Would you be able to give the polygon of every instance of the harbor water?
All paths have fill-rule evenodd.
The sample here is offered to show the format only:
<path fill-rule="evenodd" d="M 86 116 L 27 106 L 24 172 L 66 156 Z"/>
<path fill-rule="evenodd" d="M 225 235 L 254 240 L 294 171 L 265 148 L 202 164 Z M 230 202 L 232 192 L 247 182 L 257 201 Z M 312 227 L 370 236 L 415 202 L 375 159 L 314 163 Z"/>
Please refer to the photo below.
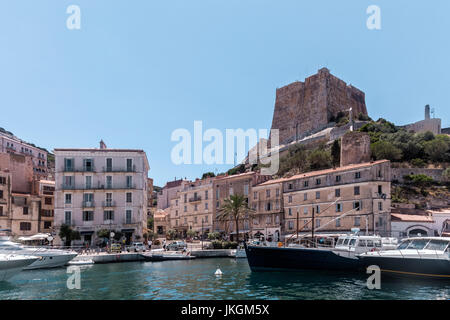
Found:
<path fill-rule="evenodd" d="M 246 259 L 212 258 L 183 261 L 141 262 L 131 262 L 89 265 L 80 267 L 80 279 L 81 289 L 68 289 L 67 281 L 70 276 L 66 268 L 24 271 L 7 282 L 0 282 L 0 299 L 43 299 L 47 300 L 60 299 L 207 299 L 348 299 L 417 299 L 448 300 L 450 296 L 450 282 L 382 279 L 380 290 L 369 290 L 366 285 L 366 275 L 307 271 L 303 272 L 291 272 L 251 273 Z M 213 275 L 219 267 L 224 274 L 220 276 Z"/>

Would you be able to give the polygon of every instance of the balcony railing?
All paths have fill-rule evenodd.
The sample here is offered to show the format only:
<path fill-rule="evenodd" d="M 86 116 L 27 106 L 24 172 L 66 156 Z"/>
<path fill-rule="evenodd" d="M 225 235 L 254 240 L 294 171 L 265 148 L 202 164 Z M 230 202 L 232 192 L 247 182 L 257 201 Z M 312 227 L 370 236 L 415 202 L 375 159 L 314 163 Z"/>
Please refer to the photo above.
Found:
<path fill-rule="evenodd" d="M 64 167 L 63 172 L 95 172 L 95 167 L 93 166 L 83 166 L 80 168 L 76 168 L 72 166 L 70 167 Z"/>
<path fill-rule="evenodd" d="M 113 200 L 109 200 L 107 201 L 103 201 L 102 204 L 103 207 L 114 207 L 116 206 L 116 202 Z"/>
<path fill-rule="evenodd" d="M 121 185 L 100 185 L 96 186 L 90 185 L 92 186 L 86 186 L 85 184 L 81 185 L 70 185 L 62 184 L 61 187 L 62 190 L 110 190 L 131 189 L 136 189 L 136 185 L 135 184 L 127 185 L 129 184 Z"/>
<path fill-rule="evenodd" d="M 94 201 L 83 201 L 82 203 L 82 207 L 85 208 L 91 208 L 95 207 L 95 205 Z"/>
<path fill-rule="evenodd" d="M 189 198 L 189 202 L 196 202 L 201 201 L 201 196 L 199 196 L 195 197 Z"/>
<path fill-rule="evenodd" d="M 136 166 L 134 165 L 130 166 L 122 167 L 107 167 L 109 166 L 103 167 L 103 172 L 136 172 Z"/>

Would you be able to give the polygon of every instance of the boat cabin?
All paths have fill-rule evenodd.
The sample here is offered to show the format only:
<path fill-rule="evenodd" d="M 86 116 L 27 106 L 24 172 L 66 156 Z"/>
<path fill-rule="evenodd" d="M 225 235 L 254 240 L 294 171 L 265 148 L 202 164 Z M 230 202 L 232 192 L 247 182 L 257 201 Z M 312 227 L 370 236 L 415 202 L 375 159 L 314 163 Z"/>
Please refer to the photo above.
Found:
<path fill-rule="evenodd" d="M 379 236 L 366 236 L 350 235 L 339 237 L 335 247 L 336 250 L 345 251 L 351 251 L 357 253 L 363 253 L 369 251 L 380 250 L 384 250 L 395 249 L 397 245 L 397 238 L 383 238 Z"/>
<path fill-rule="evenodd" d="M 438 237 L 417 237 L 413 238 L 409 238 L 405 239 L 398 245 L 397 250 L 429 250 L 445 252 L 450 253 L 450 238 Z"/>

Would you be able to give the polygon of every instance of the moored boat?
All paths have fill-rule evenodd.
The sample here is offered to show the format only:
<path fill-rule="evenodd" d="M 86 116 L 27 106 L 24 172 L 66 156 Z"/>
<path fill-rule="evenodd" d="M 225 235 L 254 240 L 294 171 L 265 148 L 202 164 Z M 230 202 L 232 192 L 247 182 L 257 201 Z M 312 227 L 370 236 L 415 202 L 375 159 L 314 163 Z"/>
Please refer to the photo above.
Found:
<path fill-rule="evenodd" d="M 30 256 L 11 254 L 0 254 L 0 281 L 4 281 L 8 280 L 12 277 L 20 272 L 26 267 L 30 265 L 40 258 L 35 256 Z"/>
<path fill-rule="evenodd" d="M 358 256 L 365 268 L 372 265 L 378 266 L 383 274 L 394 276 L 445 279 L 450 280 L 450 237 L 418 237 L 405 239 L 401 242 L 395 250 L 385 250 L 374 252 L 368 252 Z"/>

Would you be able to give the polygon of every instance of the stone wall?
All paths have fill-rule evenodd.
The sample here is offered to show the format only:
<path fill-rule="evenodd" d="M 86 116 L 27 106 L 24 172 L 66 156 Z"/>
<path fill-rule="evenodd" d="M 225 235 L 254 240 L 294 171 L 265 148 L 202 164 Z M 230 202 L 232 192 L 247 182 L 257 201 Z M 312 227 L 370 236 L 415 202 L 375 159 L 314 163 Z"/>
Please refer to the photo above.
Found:
<path fill-rule="evenodd" d="M 408 131 L 412 131 L 417 133 L 421 133 L 429 131 L 436 135 L 437 134 L 441 134 L 441 119 L 435 118 L 431 119 L 427 119 L 403 126 L 404 129 Z"/>
<path fill-rule="evenodd" d="M 404 181 L 404 176 L 414 174 L 414 175 L 423 174 L 428 176 L 439 182 L 443 180 L 442 175 L 444 169 L 437 169 L 417 168 L 392 168 L 392 181 L 400 182 L 398 183 L 403 183 Z"/>
<path fill-rule="evenodd" d="M 330 119 L 336 116 L 339 111 L 347 113 L 349 108 L 352 108 L 353 116 L 355 118 L 361 113 L 367 116 L 367 111 L 365 103 L 365 94 L 356 88 L 347 84 L 338 78 L 330 74 L 329 69 L 323 68 L 316 74 L 305 79 L 305 82 L 297 81 L 276 90 L 276 99 L 272 124 L 272 129 L 279 129 L 280 144 L 282 144 L 289 140 L 293 141 L 306 132 L 312 132 L 320 128 L 325 128 L 328 124 Z"/>
<path fill-rule="evenodd" d="M 370 138 L 368 134 L 363 132 L 350 131 L 343 135 L 341 139 L 341 146 L 340 167 L 345 166 L 351 164 L 357 164 L 366 162 L 370 162 L 371 158 L 370 145 Z"/>
<path fill-rule="evenodd" d="M 33 162 L 31 156 L 20 155 L 7 153 L 0 153 L 0 169 L 7 169 L 11 172 L 12 188 L 12 192 L 28 193 L 32 193 L 32 185 L 34 177 Z"/>

